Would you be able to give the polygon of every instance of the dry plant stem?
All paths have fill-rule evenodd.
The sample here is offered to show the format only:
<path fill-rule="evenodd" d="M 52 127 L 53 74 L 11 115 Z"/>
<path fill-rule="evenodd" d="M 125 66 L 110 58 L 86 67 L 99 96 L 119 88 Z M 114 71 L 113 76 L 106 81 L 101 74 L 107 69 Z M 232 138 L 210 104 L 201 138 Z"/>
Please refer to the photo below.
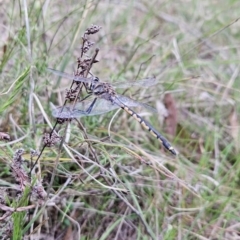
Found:
<path fill-rule="evenodd" d="M 38 157 L 32 167 L 30 171 L 30 175 L 31 175 L 32 171 L 38 162 L 41 156 L 47 145 L 47 143 L 45 143 L 42 148 L 40 154 L 39 153 Z M 55 130 L 56 126 L 58 125 L 58 121 L 56 121 L 55 124 L 52 129 L 49 135 L 50 135 L 50 139 L 52 136 L 52 135 Z M 64 107 L 66 105 L 67 101 L 66 99 L 63 106 Z M 72 83 L 70 88 L 72 88 L 73 84 L 73 81 Z"/>
<path fill-rule="evenodd" d="M 58 122 L 56 120 L 55 125 L 53 126 L 52 131 L 50 132 L 50 139 L 52 137 L 52 135 L 57 125 L 58 125 Z M 66 100 L 64 104 L 66 104 Z M 46 145 L 46 144 L 45 144 Z M 45 146 L 46 147 L 46 146 Z"/>
<path fill-rule="evenodd" d="M 136 209 L 121 195 L 118 191 L 112 190 L 119 198 L 123 200 L 126 205 L 136 214 L 137 214 L 137 215 L 143 224 L 147 232 L 152 239 L 155 239 L 155 237 L 151 230 L 148 227 L 146 223 L 145 219 L 143 219 L 141 214 L 139 213 L 137 209 Z M 105 179 L 106 181 L 108 180 L 106 179 Z"/>
<path fill-rule="evenodd" d="M 99 51 L 98 47 L 96 50 L 95 48 L 95 53 L 92 58 L 88 68 L 85 72 L 84 75 L 84 77 L 88 77 L 87 76 L 91 68 L 93 63 L 96 58 Z M 73 109 L 75 108 L 78 97 L 81 91 L 81 89 L 80 87 L 77 93 L 76 97 L 72 106 L 72 110 Z"/>
<path fill-rule="evenodd" d="M 122 199 L 129 208 L 132 209 L 133 212 L 135 212 L 142 222 L 146 230 L 149 235 L 153 239 L 155 238 L 154 234 L 151 232 L 146 223 L 145 219 L 143 219 L 141 215 L 127 200 L 117 191 L 113 189 L 110 190 L 112 191 L 121 199 Z M 106 181 L 109 186 L 111 186 L 112 185 L 108 178 L 106 178 L 102 173 L 102 178 Z"/>
<path fill-rule="evenodd" d="M 81 228 L 79 223 L 71 217 L 69 216 L 64 212 L 55 204 L 54 207 L 65 216 L 73 223 L 77 226 L 78 231 L 77 232 L 78 235 L 76 239 L 80 239 L 81 235 Z"/>
<path fill-rule="evenodd" d="M 53 174 L 52 174 L 50 183 L 47 190 L 47 200 L 49 197 L 50 191 L 53 184 L 57 169 L 57 168 L 59 161 L 61 150 L 63 146 L 64 140 L 64 138 L 62 138 L 61 142 L 60 142 L 58 154 L 55 162 L 55 166 L 53 170 Z M 87 77 L 92 66 L 96 58 L 99 51 L 99 49 L 96 49 L 95 52 L 87 69 L 84 73 L 84 77 Z M 41 156 L 47 145 L 47 143 L 46 142 L 43 146 L 41 151 L 37 159 L 33 165 L 30 171 L 30 177 L 32 172 L 32 171 L 38 162 Z M 95 153 L 95 151 L 92 147 L 90 143 L 89 146 L 89 147 L 92 154 L 95 158 L 96 162 L 99 162 Z M 81 91 L 82 87 L 80 86 L 77 94 L 73 104 L 73 108 L 75 107 L 78 97 Z M 87 135 L 85 130 L 82 124 L 78 121 L 79 125 L 82 129 L 83 130 L 85 139 L 87 139 Z M 55 129 L 58 124 L 58 122 L 57 120 L 50 134 L 50 139 Z M 68 124 L 68 123 L 67 122 L 65 129 L 64 134 L 65 136 Z M 84 36 L 83 44 L 83 48 L 86 41 Z M 82 48 L 81 58 L 82 58 L 84 53 Z M 67 101 L 67 99 L 66 98 L 63 107 L 66 105 Z M 70 89 L 72 89 L 74 82 L 73 80 Z M 45 203 L 42 209 L 42 210 L 45 209 L 46 205 L 46 203 Z M 38 232 L 42 231 L 39 228 Z M 80 226 L 79 229 L 80 230 Z M 80 235 L 80 231 L 79 232 Z"/>
<path fill-rule="evenodd" d="M 59 149 L 55 164 L 55 169 L 54 167 L 53 172 L 50 183 L 47 190 L 47 195 L 46 199 L 50 198 L 49 197 L 50 192 L 54 179 L 56 173 L 56 169 L 58 165 L 60 156 L 61 150 L 63 146 L 64 140 L 64 139 L 63 137 L 60 143 L 59 148 Z M 40 213 L 41 215 L 46 207 L 47 203 L 47 200 L 42 207 L 38 214 L 40 217 Z M 64 133 L 65 132 L 66 134 L 67 128 L 67 123 L 65 129 Z M 39 155 L 44 151 L 42 150 L 40 154 Z M 46 144 L 45 145 L 46 147 Z"/>
<path fill-rule="evenodd" d="M 41 156 L 47 145 L 48 144 L 44 144 L 44 146 L 43 146 L 41 151 L 38 157 L 35 162 L 30 171 L 30 176 L 31 174 L 31 173 L 34 167 L 35 167 L 39 160 Z M 58 121 L 56 121 L 55 124 L 50 133 L 50 138 L 51 138 L 53 133 L 55 129 L 58 124 Z M 86 41 L 85 40 L 85 36 L 84 34 L 83 45 L 81 53 L 81 58 L 83 55 L 83 48 Z M 63 109 L 67 102 L 67 99 L 65 99 L 62 109 Z M 73 80 L 70 87 L 70 89 L 72 89 L 74 82 Z M 81 86 L 77 95 L 78 96 L 81 90 Z M 75 106 L 77 98 L 76 96 L 74 103 L 75 103 L 74 106 Z"/>
<path fill-rule="evenodd" d="M 50 183 L 47 190 L 47 199 L 49 196 L 50 190 L 52 186 L 55 176 L 57 170 L 56 170 L 59 163 L 59 160 L 61 152 L 64 142 L 64 138 L 62 138 L 59 146 L 58 153 L 55 163 L 55 164 L 52 175 Z M 65 127 L 64 134 L 65 137 L 67 129 L 68 125 L 68 121 Z"/>
<path fill-rule="evenodd" d="M 99 51 L 98 47 L 95 51 L 95 53 L 89 65 L 89 67 L 86 72 L 85 71 L 84 77 L 88 77 L 87 76 L 91 68 L 93 63 L 96 58 L 97 55 Z M 73 104 L 72 106 L 72 110 L 75 107 L 78 97 L 81 91 L 82 87 L 79 87 L 79 89 Z M 53 132 L 54 132 L 55 129 L 58 124 L 57 120 L 50 134 L 50 138 L 51 137 Z M 66 99 L 63 105 L 63 108 L 61 109 L 63 109 L 67 102 L 67 99 Z M 71 90 L 74 83 L 74 81 L 72 81 L 72 83 L 70 87 Z M 81 56 L 82 58 L 83 52 L 83 51 L 82 49 Z M 45 149 L 46 145 L 46 143 L 44 147 Z M 84 40 L 83 47 L 85 42 Z"/>
<path fill-rule="evenodd" d="M 100 164 L 96 154 L 95 151 L 95 150 L 92 146 L 92 145 L 88 140 L 87 134 L 85 129 L 82 124 L 79 120 L 75 119 L 78 123 L 81 128 L 82 132 L 83 130 L 84 136 L 84 137 L 89 146 L 91 152 L 95 159 L 98 164 Z"/>
<path fill-rule="evenodd" d="M 83 42 L 81 50 L 81 57 L 79 58 L 82 58 L 84 53 L 84 46 L 87 41 L 86 35 L 85 33 L 82 39 L 83 39 Z"/>
<path fill-rule="evenodd" d="M 86 78 L 88 74 L 92 66 L 92 65 L 94 62 L 98 54 L 99 50 L 99 48 L 97 48 L 95 49 L 95 53 L 93 57 L 94 58 L 92 58 L 88 68 L 86 72 L 85 76 Z"/>
<path fill-rule="evenodd" d="M 84 77 L 87 77 L 88 74 L 98 54 L 99 50 L 97 47 L 95 50 L 95 53 L 92 58 L 88 68 L 85 72 L 84 75 Z M 38 157 L 35 162 L 30 171 L 30 176 L 34 167 L 35 167 L 39 160 L 41 156 L 47 145 L 48 144 L 44 144 L 44 145 L 41 150 L 40 155 L 39 153 Z M 81 54 L 81 58 L 83 57 L 84 51 L 84 46 L 87 41 L 86 34 L 84 34 L 82 47 Z M 80 86 L 78 91 L 76 97 L 72 106 L 72 109 L 76 106 L 77 100 L 80 93 L 82 89 L 82 87 Z M 53 127 L 51 132 L 50 133 L 50 138 L 51 138 L 53 133 L 55 129 L 58 124 L 58 121 L 56 121 L 54 127 Z M 67 102 L 67 99 L 65 99 L 63 106 L 62 110 L 63 109 Z M 72 83 L 70 87 L 70 89 L 72 89 L 74 82 L 73 80 Z M 95 158 L 97 161 L 96 155 Z M 80 67 L 79 65 L 78 68 Z"/>
<path fill-rule="evenodd" d="M 155 237 L 151 231 L 149 229 L 145 221 L 142 217 L 140 213 L 120 194 L 119 191 L 117 191 L 113 189 L 110 190 L 121 199 L 140 219 L 142 222 L 146 230 L 150 237 L 151 236 L 153 240 Z M 108 178 L 107 178 L 103 175 L 101 175 L 105 181 L 106 181 L 109 186 L 111 186 L 112 185 Z"/>
<path fill-rule="evenodd" d="M 84 77 L 87 77 L 88 74 L 98 54 L 99 50 L 97 47 L 95 50 L 95 53 L 92 58 L 88 68 L 85 72 L 84 75 Z M 99 163 L 98 159 L 95 153 L 95 151 L 92 147 L 90 143 L 88 142 L 89 147 L 91 151 L 91 152 L 95 158 L 96 162 Z M 84 133 L 84 137 L 86 141 L 88 138 L 85 130 L 83 126 L 80 121 L 79 122 L 76 118 L 76 120 L 81 127 Z M 73 104 L 72 108 L 73 110 L 76 104 L 77 100 L 82 88 L 80 87 L 77 94 Z M 84 44 L 83 43 L 81 58 L 83 55 L 83 50 Z"/>
<path fill-rule="evenodd" d="M 125 217 L 122 217 L 122 219 L 118 227 L 117 233 L 116 234 L 114 240 L 120 239 L 120 236 L 119 236 L 121 233 L 121 231 L 123 224 L 126 220 L 125 219 L 128 213 L 129 211 L 130 213 L 129 209 L 130 211 L 129 207 L 127 208 L 126 209 L 123 215 Z"/>
<path fill-rule="evenodd" d="M 67 19 L 67 17 L 64 17 L 62 21 L 61 21 L 53 35 L 53 37 L 52 37 L 48 48 L 47 50 L 48 54 L 50 50 L 54 41 L 56 36 L 58 33 L 58 32 L 64 23 Z"/>
<path fill-rule="evenodd" d="M 0 208 L 1 210 L 10 212 L 11 215 L 13 212 L 21 212 L 35 208 L 35 205 L 31 205 L 22 207 L 15 207 L 17 208 L 10 207 L 0 204 Z"/>
<path fill-rule="evenodd" d="M 135 80 L 137 80 L 142 69 L 144 65 L 151 61 L 155 56 L 155 54 L 150 57 L 145 61 L 141 63 L 138 71 L 136 76 Z"/>
<path fill-rule="evenodd" d="M 12 213 L 10 212 L 8 212 L 4 214 L 2 215 L 4 216 L 0 217 L 0 221 L 4 221 L 7 217 L 11 216 Z"/>
<path fill-rule="evenodd" d="M 50 202 L 54 202 L 56 198 L 60 197 L 60 195 L 65 189 L 72 180 L 72 176 L 70 175 L 69 175 L 67 180 L 65 181 L 64 185 L 60 188 L 56 194 L 54 194 L 54 195 L 50 200 Z"/>
<path fill-rule="evenodd" d="M 32 240 L 32 236 L 31 238 L 33 231 L 34 233 L 34 224 L 33 222 L 29 228 L 29 230 L 30 240 Z M 39 208 L 39 205 L 37 205 L 36 207 L 35 205 L 34 214 L 33 212 L 32 218 L 33 220 L 36 216 Z M 31 221 L 30 216 L 29 214 L 29 223 Z"/>
<path fill-rule="evenodd" d="M 37 235 L 38 236 L 40 236 L 41 231 L 42 227 L 48 220 L 49 219 L 44 219 L 46 220 L 41 221 L 43 220 L 39 220 L 40 224 L 36 227 L 35 228 L 31 233 L 31 236 L 29 233 L 30 240 L 35 240 Z M 36 236 L 33 236 L 35 235 L 36 233 Z"/>
<path fill-rule="evenodd" d="M 38 162 L 41 156 L 47 145 L 47 143 L 45 143 L 42 148 L 41 151 L 38 156 L 35 162 L 31 168 L 29 175 L 31 176 L 32 171 Z M 53 126 L 52 130 L 50 134 L 50 139 L 58 123 L 57 121 L 56 121 L 54 126 Z"/>
<path fill-rule="evenodd" d="M 32 171 L 38 162 L 44 150 L 47 145 L 48 144 L 44 144 L 44 145 L 41 150 L 41 151 L 38 156 L 35 162 L 31 168 L 30 171 L 29 175 L 31 178 L 31 175 Z"/>

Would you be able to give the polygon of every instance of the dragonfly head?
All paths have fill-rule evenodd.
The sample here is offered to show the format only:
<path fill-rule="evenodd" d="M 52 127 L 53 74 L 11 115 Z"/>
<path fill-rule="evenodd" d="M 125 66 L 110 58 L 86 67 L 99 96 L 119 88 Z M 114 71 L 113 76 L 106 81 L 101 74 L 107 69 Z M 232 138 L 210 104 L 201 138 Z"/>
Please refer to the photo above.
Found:
<path fill-rule="evenodd" d="M 90 90 L 93 91 L 96 86 L 99 82 L 99 78 L 98 77 L 94 77 L 92 80 L 92 82 L 90 86 Z"/>

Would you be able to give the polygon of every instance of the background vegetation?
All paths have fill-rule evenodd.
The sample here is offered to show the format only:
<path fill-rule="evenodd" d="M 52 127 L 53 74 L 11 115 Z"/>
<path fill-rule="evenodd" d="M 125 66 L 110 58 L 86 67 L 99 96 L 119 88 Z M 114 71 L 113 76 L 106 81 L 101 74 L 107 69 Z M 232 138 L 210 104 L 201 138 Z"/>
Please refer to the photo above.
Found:
<path fill-rule="evenodd" d="M 103 1 L 45 1 L 24 0 L 20 1 L 1 1 L 0 13 L 1 25 L 0 55 L 1 87 L 0 109 L 1 115 L 1 131 L 11 135 L 11 142 L 2 142 L 0 150 L 1 178 L 1 240 L 10 236 L 14 239 L 58 239 L 215 239 L 240 239 L 239 189 L 240 185 L 239 131 L 239 69 L 240 26 L 239 15 L 240 2 L 232 0 L 226 1 L 191 0 L 173 1 Z M 170 140 L 179 153 L 176 158 L 163 150 L 160 143 L 123 111 L 80 119 L 85 131 L 73 120 L 65 133 L 65 124 L 57 128 L 61 136 L 67 135 L 66 144 L 44 149 L 36 172 L 32 176 L 44 189 L 41 199 L 35 196 L 35 200 L 26 201 L 26 196 L 30 196 L 28 187 L 22 193 L 13 171 L 13 161 L 20 155 L 25 159 L 24 163 L 27 171 L 35 149 L 40 152 L 43 145 L 42 140 L 45 133 L 50 131 L 56 120 L 51 115 L 50 102 L 62 106 L 66 90 L 70 85 L 70 81 L 58 78 L 46 71 L 46 67 L 52 67 L 71 74 L 76 69 L 84 32 L 93 23 L 103 28 L 90 39 L 96 43 L 92 49 L 99 48 L 98 61 L 92 69 L 92 73 L 104 81 L 114 82 L 135 80 L 155 75 L 160 84 L 152 88 L 141 88 L 128 89 L 124 94 L 157 108 L 157 115 L 141 109 L 141 114 L 160 132 Z M 24 155 L 19 154 L 19 149 L 25 149 Z"/>

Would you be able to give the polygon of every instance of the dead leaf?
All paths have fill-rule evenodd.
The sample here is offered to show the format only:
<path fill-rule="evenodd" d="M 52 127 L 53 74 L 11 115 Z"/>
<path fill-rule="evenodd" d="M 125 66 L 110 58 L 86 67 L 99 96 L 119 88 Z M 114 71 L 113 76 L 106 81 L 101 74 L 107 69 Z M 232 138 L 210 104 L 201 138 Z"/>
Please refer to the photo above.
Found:
<path fill-rule="evenodd" d="M 73 234 L 72 226 L 70 225 L 67 229 L 67 230 L 63 238 L 63 240 L 73 240 L 74 239 Z"/>
<path fill-rule="evenodd" d="M 165 106 L 168 111 L 168 115 L 165 117 L 166 131 L 169 135 L 174 136 L 176 135 L 177 123 L 177 110 L 175 100 L 171 94 L 170 93 L 166 93 L 164 97 L 164 102 Z"/>
<path fill-rule="evenodd" d="M 237 152 L 239 152 L 239 124 L 237 114 L 235 109 L 233 106 L 231 113 L 229 117 L 230 129 L 230 133 L 234 141 L 234 145 Z"/>

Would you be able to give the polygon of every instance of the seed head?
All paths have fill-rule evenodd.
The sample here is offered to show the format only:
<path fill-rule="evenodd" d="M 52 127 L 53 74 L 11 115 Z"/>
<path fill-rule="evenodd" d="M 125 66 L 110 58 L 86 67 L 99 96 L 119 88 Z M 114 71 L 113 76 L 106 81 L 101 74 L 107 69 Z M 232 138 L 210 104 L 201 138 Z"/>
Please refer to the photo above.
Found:
<path fill-rule="evenodd" d="M 95 25 L 91 25 L 91 27 L 87 28 L 85 32 L 85 34 L 87 34 L 88 35 L 97 33 L 101 28 L 101 26 Z"/>

